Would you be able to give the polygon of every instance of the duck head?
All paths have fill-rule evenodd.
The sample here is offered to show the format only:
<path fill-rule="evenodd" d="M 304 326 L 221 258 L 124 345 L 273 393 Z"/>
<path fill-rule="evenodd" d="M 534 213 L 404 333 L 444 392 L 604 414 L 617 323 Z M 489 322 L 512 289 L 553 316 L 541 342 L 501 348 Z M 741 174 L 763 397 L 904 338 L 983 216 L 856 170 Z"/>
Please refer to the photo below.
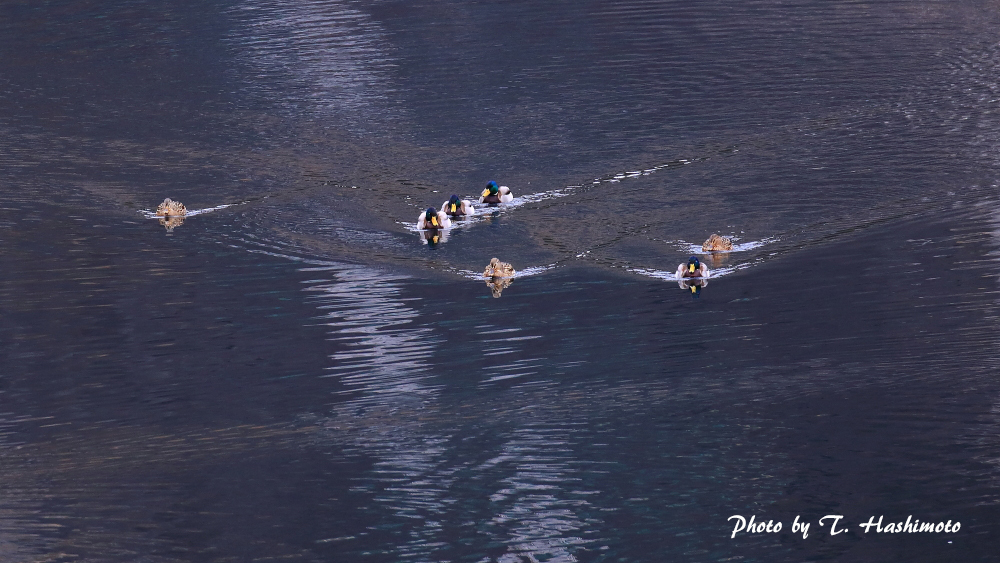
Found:
<path fill-rule="evenodd" d="M 461 207 L 462 203 L 460 199 L 457 195 L 452 195 L 449 200 L 448 204 L 448 208 L 451 213 L 456 213 Z"/>
<path fill-rule="evenodd" d="M 484 197 L 491 195 L 497 195 L 499 192 L 499 188 L 498 184 L 494 181 L 489 181 L 486 188 L 481 195 Z"/>
<path fill-rule="evenodd" d="M 425 214 L 425 222 L 428 228 L 439 228 L 440 226 L 436 210 L 432 207 L 428 208 Z"/>
<path fill-rule="evenodd" d="M 700 269 L 700 263 L 699 259 L 695 256 L 691 256 L 688 261 L 688 273 L 694 273 Z"/>

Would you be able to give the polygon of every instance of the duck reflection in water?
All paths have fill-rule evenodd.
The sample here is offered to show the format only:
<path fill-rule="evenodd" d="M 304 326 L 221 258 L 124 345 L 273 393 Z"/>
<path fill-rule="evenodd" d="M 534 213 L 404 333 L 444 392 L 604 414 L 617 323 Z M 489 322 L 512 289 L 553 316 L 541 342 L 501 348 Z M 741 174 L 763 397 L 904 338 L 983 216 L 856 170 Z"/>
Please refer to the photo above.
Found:
<path fill-rule="evenodd" d="M 486 285 L 491 289 L 493 298 L 499 298 L 503 290 L 510 286 L 512 282 L 512 278 L 500 278 L 494 277 L 486 280 Z"/>
<path fill-rule="evenodd" d="M 730 254 L 727 252 L 709 252 L 704 255 L 702 259 L 706 263 L 713 269 L 718 269 L 724 266 L 728 262 Z"/>
<path fill-rule="evenodd" d="M 484 271 L 483 276 L 486 280 L 486 284 L 491 289 L 494 298 L 499 298 L 503 290 L 509 287 L 516 272 L 512 266 L 508 263 L 499 261 L 499 259 L 494 257 Z"/>
<path fill-rule="evenodd" d="M 426 229 L 419 232 L 421 238 L 421 242 L 433 248 L 437 245 L 448 241 L 448 231 L 444 229 Z"/>
<path fill-rule="evenodd" d="M 160 217 L 159 220 L 160 225 L 164 227 L 167 233 L 172 233 L 173 229 L 183 224 L 185 218 L 182 216 L 166 216 L 164 217 Z"/>
<path fill-rule="evenodd" d="M 680 289 L 689 291 L 694 299 L 700 298 L 700 294 L 703 287 L 707 287 L 708 283 L 708 279 L 696 278 L 684 278 L 677 281 Z"/>

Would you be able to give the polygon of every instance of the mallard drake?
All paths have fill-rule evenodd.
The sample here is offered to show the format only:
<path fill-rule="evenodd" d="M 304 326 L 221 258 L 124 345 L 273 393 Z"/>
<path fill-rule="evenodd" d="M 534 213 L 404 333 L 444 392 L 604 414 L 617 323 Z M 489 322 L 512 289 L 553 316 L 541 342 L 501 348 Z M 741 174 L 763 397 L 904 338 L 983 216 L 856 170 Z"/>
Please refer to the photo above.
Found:
<path fill-rule="evenodd" d="M 685 278 L 700 278 L 704 279 L 709 277 L 709 270 L 706 265 L 702 264 L 696 256 L 691 256 L 686 264 L 684 263 L 679 264 L 677 268 L 676 275 L 678 280 Z"/>
<path fill-rule="evenodd" d="M 702 245 L 703 252 L 732 251 L 733 249 L 733 245 L 731 239 L 727 237 L 723 237 L 717 234 L 712 234 Z"/>
<path fill-rule="evenodd" d="M 475 210 L 471 202 L 467 200 L 462 200 L 456 195 L 452 195 L 449 200 L 442 204 L 442 209 L 444 210 L 445 214 L 451 217 L 457 217 L 470 216 L 475 214 Z"/>
<path fill-rule="evenodd" d="M 187 211 L 185 206 L 181 202 L 175 201 L 167 197 L 157 208 L 156 213 L 157 216 L 168 217 L 177 217 L 186 215 Z"/>
<path fill-rule="evenodd" d="M 495 181 L 490 181 L 487 185 L 486 189 L 483 191 L 479 200 L 482 203 L 507 203 L 513 201 L 513 196 L 510 190 L 507 186 L 498 186 Z"/>
<path fill-rule="evenodd" d="M 451 221 L 445 213 L 436 211 L 433 207 L 430 207 L 418 217 L 417 226 L 418 229 L 446 229 L 451 227 Z"/>
<path fill-rule="evenodd" d="M 499 261 L 499 259 L 494 257 L 484 271 L 483 276 L 487 278 L 510 278 L 515 275 L 515 271 L 511 264 Z"/>

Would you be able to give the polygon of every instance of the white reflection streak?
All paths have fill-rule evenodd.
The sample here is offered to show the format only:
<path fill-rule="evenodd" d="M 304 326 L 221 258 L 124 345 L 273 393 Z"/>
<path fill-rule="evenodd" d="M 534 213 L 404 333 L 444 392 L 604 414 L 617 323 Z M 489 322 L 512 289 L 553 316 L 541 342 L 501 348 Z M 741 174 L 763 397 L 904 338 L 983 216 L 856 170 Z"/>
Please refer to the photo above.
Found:
<path fill-rule="evenodd" d="M 281 89 L 269 92 L 282 103 L 294 107 L 302 103 L 350 115 L 361 126 L 370 115 L 374 101 L 386 101 L 389 83 L 384 71 L 392 64 L 385 52 L 385 31 L 366 14 L 350 7 L 347 3 L 339 0 L 303 0 L 291 2 L 276 2 L 272 0 L 253 0 L 242 4 L 234 12 L 236 17 L 244 21 L 245 27 L 234 40 L 244 54 L 248 66 L 254 70 L 253 87 L 268 89 L 271 83 L 285 84 Z M 269 75 L 284 77 L 276 82 L 268 79 Z M 290 76 L 293 84 L 286 84 Z"/>
<path fill-rule="evenodd" d="M 384 486 L 375 499 L 390 508 L 396 516 L 410 522 L 407 526 L 410 541 L 397 547 L 403 558 L 429 557 L 435 551 L 449 547 L 443 536 L 444 529 L 442 523 L 446 520 L 449 507 L 456 500 L 448 498 L 449 490 L 453 483 L 455 470 L 443 462 L 449 452 L 447 443 L 451 437 L 408 435 L 387 445 L 393 446 L 386 458 L 375 465 L 375 479 Z"/>
<path fill-rule="evenodd" d="M 10 439 L 14 427 L 20 421 L 0 418 L 0 455 L 5 461 L 0 467 L 0 561 L 36 561 L 40 559 L 39 552 L 52 552 L 57 541 L 53 538 L 45 536 L 44 532 L 52 530 L 53 520 L 38 520 L 39 515 L 47 514 L 38 504 L 38 493 L 45 488 L 32 490 L 32 485 L 23 485 L 27 475 L 33 474 L 33 467 L 26 463 L 22 456 L 16 453 L 17 445 Z"/>
<path fill-rule="evenodd" d="M 512 476 L 502 481 L 504 487 L 489 498 L 495 504 L 510 505 L 494 518 L 492 523 L 499 533 L 510 537 L 496 539 L 508 545 L 508 552 L 498 559 L 498 563 L 519 563 L 525 560 L 559 563 L 575 562 L 574 548 L 582 547 L 588 542 L 581 536 L 586 524 L 577 516 L 577 510 L 590 504 L 583 500 L 571 498 L 565 487 L 579 482 L 572 467 L 572 452 L 568 446 L 568 429 L 531 426 L 515 431 L 515 436 L 504 449 L 504 453 L 486 463 L 486 467 L 503 464 L 513 464 L 517 469 Z"/>
<path fill-rule="evenodd" d="M 382 272 L 364 267 L 336 266 L 327 268 L 308 268 L 309 271 L 334 270 L 336 280 L 312 285 L 307 291 L 318 292 L 319 307 L 335 341 L 341 341 L 350 349 L 332 355 L 331 376 L 338 376 L 353 391 L 362 395 L 337 407 L 339 414 L 330 424 L 350 418 L 360 422 L 361 432 L 351 437 L 356 447 L 377 458 L 371 476 L 362 479 L 361 486 L 376 484 L 375 500 L 405 522 L 410 541 L 396 548 L 402 555 L 419 556 L 447 546 L 440 538 L 443 532 L 442 523 L 451 501 L 447 498 L 454 471 L 443 461 L 450 452 L 448 444 L 450 436 L 429 431 L 417 419 L 433 396 L 433 388 L 422 382 L 433 374 L 428 360 L 442 340 L 434 336 L 430 328 L 414 326 L 420 312 L 407 306 L 398 294 L 405 277 L 392 277 Z"/>
<path fill-rule="evenodd" d="M 336 268 L 336 281 L 314 285 L 306 290 L 321 293 L 317 298 L 321 303 L 318 307 L 335 340 L 343 342 L 349 350 L 333 354 L 329 377 L 337 376 L 353 391 L 363 391 L 365 395 L 360 401 L 380 401 L 376 396 L 405 393 L 411 396 L 425 394 L 429 391 L 420 382 L 428 376 L 430 370 L 427 362 L 440 339 L 433 338 L 431 328 L 413 326 L 419 313 L 405 305 L 398 295 L 398 283 L 404 279 L 387 277 L 384 273 L 366 268 L 341 266 Z"/>

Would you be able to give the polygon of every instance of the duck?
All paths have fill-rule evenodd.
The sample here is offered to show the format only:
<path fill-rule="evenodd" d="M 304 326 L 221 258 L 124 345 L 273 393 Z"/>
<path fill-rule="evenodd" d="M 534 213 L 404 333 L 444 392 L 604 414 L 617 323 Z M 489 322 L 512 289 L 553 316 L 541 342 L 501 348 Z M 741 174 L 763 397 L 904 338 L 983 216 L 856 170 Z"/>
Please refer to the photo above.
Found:
<path fill-rule="evenodd" d="M 510 263 L 502 262 L 494 256 L 484 271 L 483 276 L 486 278 L 512 278 L 515 274 L 515 270 Z"/>
<path fill-rule="evenodd" d="M 165 198 L 163 202 L 157 206 L 156 216 L 167 217 L 181 217 L 186 215 L 187 211 L 185 206 L 181 202 L 175 201 L 169 198 Z"/>
<path fill-rule="evenodd" d="M 713 234 L 702 244 L 702 250 L 705 252 L 732 251 L 733 247 L 732 240 L 727 237 L 723 237 L 717 234 Z"/>
<path fill-rule="evenodd" d="M 479 200 L 480 203 L 496 204 L 497 203 L 508 203 L 513 200 L 513 196 L 510 190 L 507 186 L 500 186 L 494 181 L 489 181 L 484 191 L 483 191 Z"/>
<path fill-rule="evenodd" d="M 679 264 L 676 271 L 676 276 L 679 281 L 685 278 L 700 278 L 705 279 L 709 278 L 710 274 L 709 270 L 706 265 L 702 264 L 696 256 L 691 256 L 685 265 L 685 263 Z"/>
<path fill-rule="evenodd" d="M 423 230 L 425 229 L 429 230 L 446 229 L 451 227 L 451 222 L 447 215 L 443 211 L 439 212 L 432 207 L 430 207 L 418 217 L 417 228 Z"/>
<path fill-rule="evenodd" d="M 462 200 L 456 195 L 452 195 L 450 199 L 444 203 L 443 203 L 441 208 L 444 210 L 445 214 L 451 217 L 457 217 L 470 216 L 475 214 L 475 210 L 471 202 L 467 200 Z"/>

